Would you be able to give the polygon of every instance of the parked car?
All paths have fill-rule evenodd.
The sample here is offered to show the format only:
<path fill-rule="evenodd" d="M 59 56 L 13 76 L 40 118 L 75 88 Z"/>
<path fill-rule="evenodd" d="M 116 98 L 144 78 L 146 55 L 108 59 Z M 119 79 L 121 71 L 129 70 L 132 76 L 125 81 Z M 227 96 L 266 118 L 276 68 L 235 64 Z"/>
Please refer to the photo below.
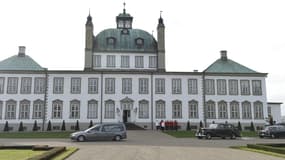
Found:
<path fill-rule="evenodd" d="M 197 131 L 196 134 L 195 134 L 197 138 L 202 139 L 204 136 L 207 139 L 211 139 L 213 137 L 220 137 L 224 139 L 224 138 L 229 137 L 232 139 L 236 139 L 236 137 L 240 137 L 240 133 L 238 129 L 231 124 L 227 124 L 227 123 L 225 124 L 210 124 L 208 128 L 202 128 Z"/>
<path fill-rule="evenodd" d="M 283 125 L 273 125 L 269 126 L 266 126 L 264 130 L 262 130 L 259 132 L 259 136 L 260 138 L 269 137 L 274 138 L 285 137 L 285 126 Z"/>
<path fill-rule="evenodd" d="M 94 126 L 83 131 L 75 132 L 70 135 L 71 140 L 75 140 L 81 142 L 89 140 L 112 140 L 119 141 L 122 139 L 126 139 L 127 137 L 126 127 L 125 127 L 124 123 L 110 123 L 106 124 L 98 124 Z"/>

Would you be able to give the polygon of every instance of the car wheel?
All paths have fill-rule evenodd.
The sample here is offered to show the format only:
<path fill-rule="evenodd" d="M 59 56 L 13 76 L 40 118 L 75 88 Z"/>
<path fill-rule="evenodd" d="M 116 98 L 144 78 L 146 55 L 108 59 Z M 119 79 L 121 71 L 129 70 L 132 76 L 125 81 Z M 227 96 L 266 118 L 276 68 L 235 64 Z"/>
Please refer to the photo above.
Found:
<path fill-rule="evenodd" d="M 196 137 L 199 139 L 200 139 L 204 138 L 201 136 Z"/>
<path fill-rule="evenodd" d="M 121 140 L 121 136 L 117 135 L 114 137 L 115 142 L 116 141 L 120 141 Z"/>
<path fill-rule="evenodd" d="M 232 132 L 231 139 L 236 139 L 236 135 L 233 133 Z"/>
<path fill-rule="evenodd" d="M 210 133 L 207 133 L 206 135 L 206 139 L 211 139 L 212 137 Z"/>
<path fill-rule="evenodd" d="M 85 140 L 85 137 L 81 135 L 81 137 L 80 135 L 77 139 L 77 141 L 82 142 L 86 141 Z"/>
<path fill-rule="evenodd" d="M 259 136 L 260 138 L 264 138 L 264 136 Z"/>

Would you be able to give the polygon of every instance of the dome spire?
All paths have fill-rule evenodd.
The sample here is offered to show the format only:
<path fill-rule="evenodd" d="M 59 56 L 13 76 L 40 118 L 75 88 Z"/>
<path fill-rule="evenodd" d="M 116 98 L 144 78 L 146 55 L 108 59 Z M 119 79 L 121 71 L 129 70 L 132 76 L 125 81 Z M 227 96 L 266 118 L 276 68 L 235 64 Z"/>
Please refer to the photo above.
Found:
<path fill-rule="evenodd" d="M 126 10 L 125 7 L 126 3 L 124 1 L 123 6 L 124 4 L 123 13 L 124 14 L 126 14 Z"/>
<path fill-rule="evenodd" d="M 89 14 L 88 15 L 86 24 L 92 24 L 92 18 L 90 14 L 90 7 L 89 9 Z"/>
<path fill-rule="evenodd" d="M 160 11 L 159 26 L 160 25 L 164 25 L 163 23 L 162 12 L 164 11 Z"/>

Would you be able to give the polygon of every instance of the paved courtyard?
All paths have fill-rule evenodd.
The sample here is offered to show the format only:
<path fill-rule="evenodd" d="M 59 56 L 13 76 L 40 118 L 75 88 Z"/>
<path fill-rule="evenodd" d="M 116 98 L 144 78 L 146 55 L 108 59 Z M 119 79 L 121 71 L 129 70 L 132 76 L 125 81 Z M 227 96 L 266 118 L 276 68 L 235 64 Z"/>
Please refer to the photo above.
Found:
<path fill-rule="evenodd" d="M 234 140 L 226 139 L 200 140 L 193 138 L 175 138 L 157 131 L 128 131 L 128 139 L 120 142 L 109 141 L 93 142 L 84 142 L 80 143 L 71 141 L 68 139 L 0 139 L 0 145 L 20 144 L 21 145 L 46 144 L 56 146 L 74 146 L 81 149 L 67 159 L 70 160 L 141 160 L 193 160 L 259 160 L 281 160 L 282 158 L 269 156 L 262 154 L 228 148 L 228 146 L 232 146 L 245 145 L 249 143 L 269 143 L 273 142 L 278 143 L 285 143 L 285 139 L 269 139 L 249 138 L 245 138 Z"/>

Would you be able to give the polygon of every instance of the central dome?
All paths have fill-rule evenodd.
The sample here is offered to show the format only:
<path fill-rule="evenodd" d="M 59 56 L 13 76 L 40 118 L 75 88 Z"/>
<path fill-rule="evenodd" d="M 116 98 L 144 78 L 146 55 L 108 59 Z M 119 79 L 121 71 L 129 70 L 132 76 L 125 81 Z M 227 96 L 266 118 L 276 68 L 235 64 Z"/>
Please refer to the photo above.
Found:
<path fill-rule="evenodd" d="M 146 31 L 138 29 L 125 29 L 115 28 L 113 29 L 107 29 L 102 31 L 98 34 L 95 36 L 94 43 L 94 48 L 93 48 L 95 52 L 132 52 L 136 53 L 140 52 L 140 53 L 144 52 L 149 53 L 157 53 L 157 43 L 154 37 Z"/>

